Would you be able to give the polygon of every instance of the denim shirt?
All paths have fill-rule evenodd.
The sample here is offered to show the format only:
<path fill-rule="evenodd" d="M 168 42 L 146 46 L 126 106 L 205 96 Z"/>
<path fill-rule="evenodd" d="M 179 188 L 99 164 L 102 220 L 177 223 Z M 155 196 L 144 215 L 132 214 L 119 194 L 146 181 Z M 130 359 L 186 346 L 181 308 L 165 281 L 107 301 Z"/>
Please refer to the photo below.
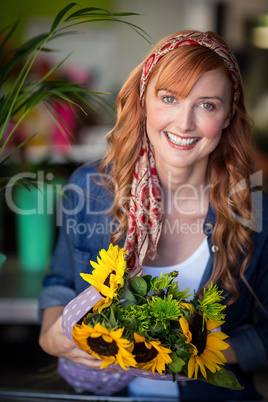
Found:
<path fill-rule="evenodd" d="M 88 283 L 81 278 L 80 273 L 90 273 L 92 269 L 90 260 L 95 261 L 101 249 L 108 249 L 110 242 L 110 237 L 115 225 L 111 212 L 113 199 L 113 194 L 104 186 L 100 184 L 101 177 L 98 171 L 98 163 L 85 165 L 75 171 L 68 182 L 65 192 L 68 198 L 63 197 L 61 206 L 58 213 L 59 236 L 51 264 L 51 273 L 45 277 L 39 300 L 40 319 L 42 319 L 42 310 L 48 307 L 60 305 L 65 305 L 87 287 Z M 232 346 L 238 359 L 240 368 L 244 371 L 250 371 L 263 366 L 268 366 L 268 213 L 268 198 L 263 194 L 262 231 L 253 233 L 252 238 L 255 248 L 250 264 L 245 273 L 245 277 L 261 303 L 262 307 L 257 304 L 253 296 L 243 281 L 239 280 L 239 288 L 240 296 L 236 302 L 225 309 L 226 320 L 222 327 L 222 331 L 229 335 Z M 200 284 L 200 288 L 208 281 L 211 276 L 214 258 L 217 252 L 217 246 L 212 244 L 212 235 L 216 219 L 210 204 L 203 227 L 209 246 L 210 256 Z M 108 177 L 108 173 L 102 175 L 102 179 Z M 124 246 L 124 240 L 119 246 Z"/>

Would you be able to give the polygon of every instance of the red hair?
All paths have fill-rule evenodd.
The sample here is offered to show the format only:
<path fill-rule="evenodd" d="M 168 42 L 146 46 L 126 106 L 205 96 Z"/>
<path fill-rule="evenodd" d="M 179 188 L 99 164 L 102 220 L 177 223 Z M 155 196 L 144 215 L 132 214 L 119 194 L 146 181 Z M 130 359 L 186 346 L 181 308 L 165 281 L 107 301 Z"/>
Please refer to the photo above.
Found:
<path fill-rule="evenodd" d="M 212 275 L 209 281 L 217 282 L 232 295 L 230 302 L 234 301 L 239 295 L 235 277 L 238 272 L 245 282 L 244 273 L 250 259 L 252 251 L 252 243 L 250 237 L 250 231 L 239 223 L 235 216 L 238 210 L 242 218 L 249 219 L 251 212 L 251 203 L 249 177 L 253 170 L 251 137 L 252 133 L 251 123 L 245 107 L 243 88 L 238 103 L 233 103 L 234 86 L 230 72 L 219 55 L 210 49 L 197 45 L 187 45 L 173 50 L 162 57 L 151 72 L 148 82 L 158 74 L 155 89 L 167 87 L 179 94 L 183 98 L 187 96 L 197 81 L 205 72 L 220 69 L 227 78 L 231 88 L 230 111 L 232 117 L 229 126 L 223 130 L 220 142 L 215 150 L 211 153 L 207 169 L 207 181 L 211 185 L 210 194 L 210 202 L 217 218 L 216 224 L 212 236 L 213 243 L 218 246 Z M 108 139 L 109 150 L 102 163 L 101 172 L 111 163 L 111 176 L 117 185 L 114 198 L 113 211 L 115 218 L 120 223 L 112 238 L 113 242 L 117 242 L 127 231 L 128 209 L 128 202 L 131 191 L 131 186 L 135 165 L 140 152 L 145 125 L 145 111 L 140 102 L 139 91 L 140 79 L 144 60 L 130 75 L 120 91 L 117 101 L 117 122 L 109 134 Z M 245 190 L 234 193 L 231 197 L 230 192 L 233 187 L 240 184 L 243 179 L 248 183 Z M 156 45 L 152 52 L 169 40 L 183 31 L 172 34 L 165 38 Z M 226 45 L 222 38 L 210 31 L 209 33 Z M 245 257 L 242 265 L 240 260 L 241 254 Z"/>

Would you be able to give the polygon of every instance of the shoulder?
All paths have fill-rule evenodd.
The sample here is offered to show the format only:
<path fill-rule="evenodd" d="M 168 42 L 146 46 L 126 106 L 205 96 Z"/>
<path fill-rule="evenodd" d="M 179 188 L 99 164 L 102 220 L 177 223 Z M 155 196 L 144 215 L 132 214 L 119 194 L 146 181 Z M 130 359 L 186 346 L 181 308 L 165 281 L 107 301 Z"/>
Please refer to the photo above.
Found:
<path fill-rule="evenodd" d="M 108 188 L 105 184 L 110 178 L 109 173 L 110 169 L 105 169 L 107 170 L 101 174 L 99 170 L 101 161 L 97 161 L 97 162 L 86 164 L 78 168 L 73 172 L 64 188 L 64 192 L 67 197 L 67 203 L 71 202 L 72 204 L 84 206 L 89 204 L 91 209 L 93 204 L 102 208 L 104 206 L 99 204 L 111 204 L 114 195 L 112 189 Z"/>
<path fill-rule="evenodd" d="M 101 160 L 91 163 L 85 164 L 76 169 L 72 174 L 69 179 L 67 185 L 68 189 L 72 189 L 76 191 L 80 190 L 82 193 L 87 192 L 100 194 L 107 192 L 111 193 L 105 184 L 111 179 L 110 174 L 110 168 L 107 168 L 105 172 L 100 172 L 100 168 Z"/>
<path fill-rule="evenodd" d="M 102 179 L 108 178 L 110 169 L 107 169 L 104 173 L 100 173 L 99 169 L 100 169 L 101 160 L 98 160 L 98 161 L 90 163 L 85 164 L 81 166 L 74 171 L 70 177 L 68 181 L 68 184 L 80 185 L 83 189 L 87 184 L 87 183 L 90 179 L 94 178 L 97 183 Z"/>

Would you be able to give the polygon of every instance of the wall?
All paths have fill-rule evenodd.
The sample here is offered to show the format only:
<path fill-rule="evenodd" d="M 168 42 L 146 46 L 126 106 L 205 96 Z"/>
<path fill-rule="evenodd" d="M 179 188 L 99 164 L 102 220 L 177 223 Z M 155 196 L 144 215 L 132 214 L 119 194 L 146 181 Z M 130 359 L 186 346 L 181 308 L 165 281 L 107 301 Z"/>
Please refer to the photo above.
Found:
<path fill-rule="evenodd" d="M 223 35 L 233 48 L 239 52 L 245 45 L 245 20 L 256 18 L 262 12 L 268 12 L 268 0 L 220 0 L 110 0 L 92 0 L 88 1 L 82 0 L 80 3 L 82 7 L 89 6 L 95 6 L 107 8 L 111 11 L 125 11 L 138 12 L 140 16 L 127 17 L 127 20 L 143 28 L 152 38 L 152 43 L 157 42 L 162 37 L 177 30 L 186 29 L 214 30 Z M 70 37 L 66 40 L 55 42 L 55 48 L 60 48 L 64 52 L 55 55 L 56 59 L 60 59 L 66 54 L 75 49 L 75 54 L 70 58 L 69 63 L 77 63 L 91 70 L 95 77 L 96 84 L 100 90 L 112 91 L 115 95 L 130 72 L 145 56 L 152 46 L 139 36 L 136 32 L 124 24 L 108 23 L 103 24 L 101 31 L 95 23 L 88 29 L 81 28 L 83 35 Z M 65 0 L 48 0 L 44 2 L 29 0 L 11 0 L 0 5 L 0 25 L 13 21 L 19 16 L 22 20 L 22 26 L 27 29 L 23 32 L 19 30 L 20 38 L 27 37 L 49 28 L 53 16 L 55 16 L 59 9 L 71 1 Z"/>

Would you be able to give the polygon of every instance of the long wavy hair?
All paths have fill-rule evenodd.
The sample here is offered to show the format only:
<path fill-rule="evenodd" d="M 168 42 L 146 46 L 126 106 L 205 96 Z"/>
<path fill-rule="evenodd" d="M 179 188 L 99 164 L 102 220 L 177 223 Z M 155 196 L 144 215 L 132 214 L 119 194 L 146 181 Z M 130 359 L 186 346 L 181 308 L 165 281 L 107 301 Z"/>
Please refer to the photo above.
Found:
<path fill-rule="evenodd" d="M 217 245 L 218 251 L 215 255 L 212 275 L 208 283 L 220 283 L 230 296 L 228 304 L 233 303 L 239 296 L 237 280 L 240 276 L 250 289 L 244 275 L 252 254 L 253 247 L 250 235 L 250 230 L 242 225 L 239 218 L 249 220 L 251 215 L 251 200 L 249 178 L 253 170 L 252 149 L 252 125 L 245 106 L 243 87 L 238 103 L 233 104 L 233 83 L 231 75 L 220 56 L 213 51 L 205 47 L 197 45 L 187 45 L 171 51 L 161 58 L 152 71 L 148 81 L 158 76 L 155 89 L 164 88 L 169 88 L 179 94 L 183 98 L 187 96 L 197 81 L 205 72 L 220 69 L 228 79 L 232 93 L 229 112 L 232 116 L 229 126 L 223 130 L 220 142 L 217 147 L 210 155 L 207 170 L 207 181 L 210 187 L 209 201 L 217 217 L 212 236 L 213 245 Z M 146 88 L 145 92 L 145 106 L 141 106 L 139 95 L 139 87 L 142 70 L 145 60 L 132 72 L 123 86 L 118 96 L 117 103 L 117 122 L 107 137 L 109 148 L 101 166 L 101 172 L 109 165 L 112 181 L 106 185 L 116 184 L 114 195 L 113 213 L 119 224 L 117 229 L 113 235 L 112 240 L 115 244 L 126 233 L 128 222 L 128 204 L 135 165 L 141 149 L 142 140 L 145 130 Z M 190 31 L 183 31 L 167 36 L 156 45 L 150 54 L 172 37 Z M 227 46 L 226 42 L 213 32 L 206 32 L 218 39 Z"/>

